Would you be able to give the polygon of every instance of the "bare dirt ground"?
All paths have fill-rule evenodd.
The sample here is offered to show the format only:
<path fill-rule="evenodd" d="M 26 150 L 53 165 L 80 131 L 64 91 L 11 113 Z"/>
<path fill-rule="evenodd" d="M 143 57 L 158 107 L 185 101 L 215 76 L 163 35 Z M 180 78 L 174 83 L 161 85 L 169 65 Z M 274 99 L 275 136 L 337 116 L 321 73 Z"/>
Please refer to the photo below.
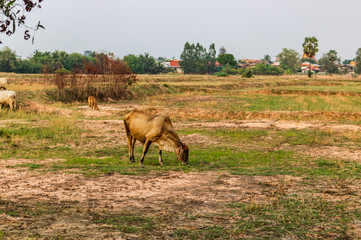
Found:
<path fill-rule="evenodd" d="M 172 172 L 152 174 L 140 176 L 126 176 L 117 174 L 95 178 L 86 178 L 82 174 L 57 171 L 44 173 L 11 167 L 16 164 L 34 162 L 27 160 L 15 159 L 17 160 L 0 160 L 0 200 L 5 201 L 8 205 L 19 208 L 26 206 L 37 208 L 40 204 L 42 211 L 49 208 L 50 214 L 34 212 L 35 216 L 21 217 L 0 214 L 0 223 L 5 231 L 10 233 L 9 239 L 18 239 L 29 235 L 42 239 L 47 239 L 55 236 L 67 239 L 143 239 L 145 235 L 121 234 L 107 225 L 95 222 L 106 215 L 117 214 L 133 214 L 165 218 L 169 223 L 158 227 L 162 230 L 156 235 L 147 237 L 163 239 L 171 237 L 171 233 L 178 228 L 183 228 L 193 230 L 200 229 L 209 222 L 226 221 L 237 221 L 237 218 L 221 217 L 228 211 L 226 206 L 231 203 L 260 204 L 266 204 L 276 199 L 279 194 L 300 194 L 302 187 L 298 184 L 303 178 L 284 175 L 280 176 L 235 176 L 218 172 L 195 173 Z M 346 184 L 341 189 L 330 183 L 326 182 L 318 186 L 314 186 L 321 191 L 315 195 L 334 201 L 356 202 L 360 195 L 355 182 Z M 190 222 L 186 220 L 188 214 L 192 216 L 202 216 L 206 214 L 208 218 Z M 57 160 L 45 160 L 49 163 Z M 24 211 L 32 211 L 24 207 Z"/>
<path fill-rule="evenodd" d="M 72 211 L 78 209 L 80 217 L 69 217 L 63 218 L 63 214 L 37 219 L 30 219 L 0 215 L 0 223 L 6 225 L 5 230 L 12 233 L 17 237 L 25 227 L 31 232 L 40 236 L 72 236 L 89 239 L 120 239 L 124 237 L 132 239 L 132 236 L 121 236 L 115 231 L 104 225 L 91 223 L 91 212 L 100 214 L 105 211 L 118 212 L 127 212 L 132 211 L 160 215 L 167 215 L 181 211 L 195 215 L 207 213 L 222 213 L 225 205 L 233 202 L 252 203 L 265 203 L 271 199 L 278 190 L 278 186 L 291 194 L 296 191 L 293 187 L 301 178 L 288 176 L 256 177 L 235 176 L 219 173 L 189 173 L 171 172 L 141 176 L 125 176 L 117 174 L 95 178 L 86 178 L 78 173 L 54 172 L 42 173 L 34 171 L 30 172 L 26 170 L 9 167 L 21 163 L 28 163 L 29 160 L 0 160 L 0 199 L 33 206 L 40 203 L 57 205 Z M 190 226 L 185 222 L 180 226 L 197 228 L 197 226 Z M 172 226 L 167 226 L 166 231 L 174 230 Z M 199 222 L 199 228 L 203 222 Z"/>
<path fill-rule="evenodd" d="M 182 212 L 194 215 L 211 215 L 215 212 L 219 217 L 226 210 L 225 205 L 235 202 L 257 204 L 268 203 L 280 193 L 289 195 L 298 193 L 302 186 L 297 185 L 303 178 L 288 176 L 236 176 L 215 172 L 197 173 L 171 172 L 150 174 L 141 176 L 127 176 L 116 174 L 94 178 L 86 178 L 81 173 L 61 171 L 52 172 L 30 171 L 25 168 L 13 168 L 12 166 L 26 163 L 49 164 L 55 161 L 64 161 L 60 159 L 48 159 L 43 161 L 27 159 L 0 160 L 0 200 L 6 201 L 17 206 L 37 206 L 40 202 L 56 214 L 45 214 L 41 217 L 27 218 L 7 215 L 0 212 L 0 224 L 7 233 L 11 233 L 8 239 L 16 239 L 30 235 L 45 237 L 62 236 L 66 239 L 140 239 L 139 235 L 129 234 L 122 235 L 108 225 L 96 223 L 96 219 L 105 214 L 112 213 L 130 213 L 169 217 L 172 224 L 162 226 L 163 231 L 159 234 L 158 238 L 167 238 L 167 234 L 175 230 L 175 226 L 190 229 L 201 228 L 206 220 L 193 221 L 190 226 Z M 271 119 L 261 120 L 233 120 L 213 122 L 180 122 L 174 123 L 175 129 L 305 129 L 331 131 L 349 131 L 356 132 L 360 131 L 360 126 L 349 124 L 326 123 L 319 121 L 291 121 Z M 102 141 L 101 146 L 126 145 L 126 138 L 122 120 L 78 120 L 74 122 L 84 129 L 91 130 L 83 136 L 107 136 Z M 350 149 L 346 147 L 327 146 L 315 148 L 300 146 L 298 152 L 316 156 L 326 156 L 332 158 L 361 161 L 361 149 Z M 80 111 L 87 117 L 113 116 L 115 112 L 126 113 L 139 105 L 121 105 L 113 104 L 106 106 L 99 105 L 101 111 L 93 111 L 83 107 L 79 107 Z M 197 133 L 180 136 L 189 144 L 196 144 L 207 145 L 217 144 L 217 139 Z M 335 199 L 330 193 L 345 191 L 326 184 L 317 187 L 322 190 L 319 194 L 326 198 Z M 353 194 L 345 198 L 340 194 L 339 201 L 356 201 L 360 194 L 356 189 L 357 183 L 351 183 L 348 188 Z M 37 105 L 38 111 L 51 112 L 56 112 L 66 116 L 73 114 L 74 110 L 60 109 Z M 0 127 L 10 122 L 27 125 L 27 121 L 19 120 L 0 120 Z M 85 143 L 83 147 L 91 147 L 92 142 Z M 235 219 L 223 219 L 219 220 L 235 221 Z M 53 206 L 57 206 L 54 211 Z"/>
<path fill-rule="evenodd" d="M 272 176 L 268 177 L 260 176 L 235 176 L 219 173 L 186 173 L 172 172 L 139 176 L 125 176 L 116 174 L 97 178 L 85 178 L 82 174 L 61 172 L 42 173 L 10 168 L 8 167 L 21 162 L 28 162 L 28 160 L 0 160 L 0 196 L 2 200 L 7 200 L 20 205 L 35 206 L 41 202 L 44 206 L 51 205 L 58 206 L 56 215 L 33 218 L 25 218 L 0 214 L 0 224 L 5 225 L 5 231 L 12 233 L 15 239 L 21 236 L 23 229 L 27 229 L 27 234 L 31 233 L 35 236 L 49 237 L 56 236 L 72 239 L 141 239 L 142 237 L 131 235 L 121 235 L 114 230 L 103 224 L 93 224 L 92 219 L 107 212 L 118 213 L 130 212 L 137 213 L 141 212 L 158 216 L 178 215 L 177 219 L 171 220 L 177 222 L 176 226 L 192 229 L 201 228 L 205 221 L 193 222 L 191 226 L 179 212 L 195 215 L 210 214 L 216 214 L 220 215 L 226 211 L 225 206 L 233 202 L 258 204 L 268 202 L 275 198 L 278 191 L 289 194 L 296 193 L 297 182 L 302 178 L 287 176 Z M 174 225 L 164 226 L 162 235 L 175 229 Z"/>

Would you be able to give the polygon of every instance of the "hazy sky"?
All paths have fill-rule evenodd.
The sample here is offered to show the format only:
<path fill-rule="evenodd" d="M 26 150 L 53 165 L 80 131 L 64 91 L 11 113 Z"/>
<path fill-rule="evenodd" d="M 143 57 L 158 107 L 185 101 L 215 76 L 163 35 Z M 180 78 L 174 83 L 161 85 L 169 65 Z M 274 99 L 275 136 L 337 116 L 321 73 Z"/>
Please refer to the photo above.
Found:
<path fill-rule="evenodd" d="M 119 57 L 129 54 L 139 54 L 147 52 L 154 57 L 179 58 L 186 41 L 193 43 L 198 42 L 208 48 L 211 43 L 215 43 L 217 52 L 222 45 L 238 59 L 245 58 L 261 58 L 266 54 L 271 55 L 272 59 L 284 48 L 291 48 L 296 50 L 301 54 L 303 41 L 306 36 L 316 36 L 319 40 L 319 52 L 317 58 L 331 49 L 336 50 L 343 59 L 353 58 L 357 50 L 361 45 L 361 31 L 358 26 L 361 21 L 361 0 L 342 1 L 338 0 L 220 0 L 184 0 L 180 1 L 164 0 L 104 0 L 100 1 L 86 0 L 44 0 L 42 8 L 34 10 L 29 17 L 35 21 L 40 20 L 46 29 L 36 32 L 35 43 L 23 40 L 22 30 L 18 28 L 18 34 L 11 37 L 1 36 L 4 46 L 8 46 L 16 51 L 19 56 L 28 57 L 36 50 L 45 51 L 63 50 L 70 53 L 75 52 L 83 53 L 85 50 L 114 52 Z"/>

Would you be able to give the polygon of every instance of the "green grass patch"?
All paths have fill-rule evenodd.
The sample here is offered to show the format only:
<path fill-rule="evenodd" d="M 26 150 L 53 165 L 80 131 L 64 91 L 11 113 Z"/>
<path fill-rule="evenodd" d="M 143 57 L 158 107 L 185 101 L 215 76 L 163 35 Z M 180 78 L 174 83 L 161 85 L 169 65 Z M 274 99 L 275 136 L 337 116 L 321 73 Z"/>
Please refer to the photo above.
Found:
<path fill-rule="evenodd" d="M 98 215 L 93 216 L 93 222 L 98 224 L 100 223 L 109 225 L 121 232 L 126 233 L 131 233 L 143 235 L 147 234 L 147 232 L 152 231 L 156 229 L 156 219 L 153 217 L 147 217 L 136 215 L 123 213 L 121 214 Z"/>
<path fill-rule="evenodd" d="M 351 210 L 347 208 L 347 203 L 334 203 L 326 201 L 320 198 L 295 198 L 282 196 L 268 204 L 235 204 L 231 207 L 238 209 L 240 220 L 234 230 L 245 236 L 252 236 L 252 239 L 276 239 L 296 237 L 298 239 L 353 239 L 349 231 L 352 227 L 354 221 L 360 213 L 360 209 Z"/>
<path fill-rule="evenodd" d="M 230 229 L 225 228 L 225 227 L 215 225 L 213 226 L 206 226 L 201 229 L 197 230 L 192 230 L 181 228 L 174 231 L 172 235 L 175 239 L 230 239 L 231 232 Z"/>

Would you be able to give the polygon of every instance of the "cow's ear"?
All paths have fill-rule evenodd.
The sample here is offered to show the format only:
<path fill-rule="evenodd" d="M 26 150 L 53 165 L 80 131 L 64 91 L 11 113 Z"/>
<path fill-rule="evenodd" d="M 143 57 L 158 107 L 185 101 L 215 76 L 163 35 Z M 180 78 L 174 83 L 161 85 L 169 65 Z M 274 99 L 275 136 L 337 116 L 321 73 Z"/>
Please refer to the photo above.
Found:
<path fill-rule="evenodd" d="M 184 147 L 184 144 L 179 140 L 176 141 L 182 145 L 182 147 Z"/>

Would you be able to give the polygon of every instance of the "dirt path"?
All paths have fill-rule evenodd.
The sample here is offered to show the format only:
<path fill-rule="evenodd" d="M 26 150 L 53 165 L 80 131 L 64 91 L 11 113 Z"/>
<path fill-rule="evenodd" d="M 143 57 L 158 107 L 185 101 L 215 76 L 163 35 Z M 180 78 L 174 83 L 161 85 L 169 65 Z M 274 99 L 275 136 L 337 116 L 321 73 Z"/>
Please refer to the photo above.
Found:
<path fill-rule="evenodd" d="M 177 226 L 167 226 L 163 231 L 169 231 L 178 227 L 203 227 L 204 222 L 193 222 L 191 226 L 183 218 L 181 212 L 195 215 L 210 214 L 222 214 L 226 205 L 233 202 L 246 203 L 268 203 L 274 196 L 277 191 L 288 192 L 292 194 L 296 191 L 294 187 L 301 178 L 288 176 L 235 176 L 219 173 L 191 173 L 173 172 L 161 173 L 138 176 L 126 176 L 117 174 L 95 178 L 87 178 L 78 173 L 68 173 L 59 171 L 43 173 L 16 168 L 8 168 L 16 164 L 29 162 L 29 160 L 0 160 L 0 201 L 11 201 L 16 207 L 27 206 L 44 206 L 48 208 L 56 207 L 57 215 L 33 216 L 29 218 L 0 214 L 0 224 L 4 224 L 2 230 L 13 233 L 15 238 L 31 233 L 44 237 L 59 236 L 91 239 L 123 239 L 121 235 L 115 230 L 101 224 L 94 224 L 91 219 L 107 214 L 120 214 L 132 212 L 136 214 L 147 214 L 153 216 L 177 216 Z M 126 239 L 139 239 L 142 237 L 129 235 Z"/>

